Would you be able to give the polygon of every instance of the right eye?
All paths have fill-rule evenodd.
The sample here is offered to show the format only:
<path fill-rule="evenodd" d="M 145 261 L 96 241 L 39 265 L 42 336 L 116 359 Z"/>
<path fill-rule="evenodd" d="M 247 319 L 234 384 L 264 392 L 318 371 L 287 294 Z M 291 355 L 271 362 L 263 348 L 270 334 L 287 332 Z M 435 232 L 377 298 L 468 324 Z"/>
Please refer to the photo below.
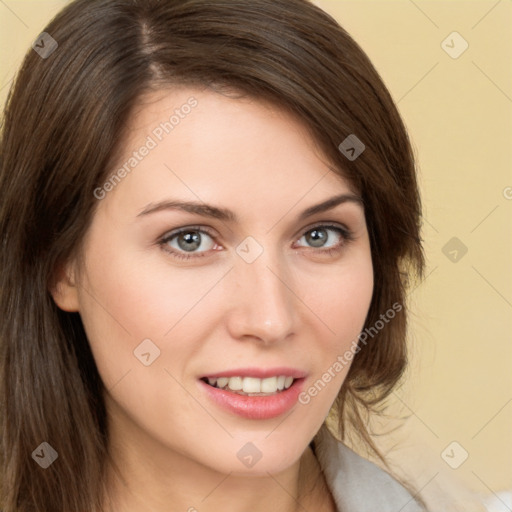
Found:
<path fill-rule="evenodd" d="M 196 257 L 202 257 L 215 246 L 213 239 L 213 235 L 203 228 L 197 227 L 189 227 L 180 229 L 164 236 L 159 242 L 160 246 L 174 257 L 181 259 L 188 259 Z M 205 240 L 210 239 L 205 250 L 198 251 L 196 250 L 205 244 Z"/>

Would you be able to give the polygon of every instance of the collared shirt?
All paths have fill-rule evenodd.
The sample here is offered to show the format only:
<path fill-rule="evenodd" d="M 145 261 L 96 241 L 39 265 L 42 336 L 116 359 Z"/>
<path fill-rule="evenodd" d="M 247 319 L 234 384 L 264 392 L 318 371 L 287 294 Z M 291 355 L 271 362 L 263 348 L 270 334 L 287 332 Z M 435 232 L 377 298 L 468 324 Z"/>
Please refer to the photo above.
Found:
<path fill-rule="evenodd" d="M 425 512 L 424 508 L 418 503 L 406 488 L 386 472 L 373 463 L 365 459 L 336 439 L 323 425 L 310 444 L 324 473 L 327 485 L 336 504 L 338 512 Z"/>

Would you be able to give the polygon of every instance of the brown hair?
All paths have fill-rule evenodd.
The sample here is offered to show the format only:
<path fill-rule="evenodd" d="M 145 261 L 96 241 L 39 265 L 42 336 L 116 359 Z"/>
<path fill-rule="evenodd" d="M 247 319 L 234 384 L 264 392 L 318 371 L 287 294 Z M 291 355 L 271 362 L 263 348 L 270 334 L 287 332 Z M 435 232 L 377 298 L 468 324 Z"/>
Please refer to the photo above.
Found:
<path fill-rule="evenodd" d="M 372 327 L 395 302 L 402 310 L 358 352 L 334 406 L 339 414 L 339 435 L 344 437 L 349 425 L 362 432 L 363 438 L 373 447 L 361 413 L 379 405 L 399 381 L 406 365 L 406 276 L 422 274 L 424 262 L 419 235 L 420 207 L 413 156 L 406 131 L 388 91 L 364 52 L 329 15 L 305 0 L 74 0 L 44 29 L 59 45 L 46 59 L 32 49 L 27 53 L 5 107 L 0 145 L 0 232 L 2 237 L 0 255 L 0 375 L 1 427 L 0 505 L 5 512 L 100 511 L 105 465 L 108 455 L 108 435 L 102 386 L 79 315 L 58 310 L 48 290 L 57 267 L 78 252 L 97 203 L 94 192 L 111 172 L 109 166 L 134 106 L 145 92 L 163 85 L 182 84 L 225 87 L 271 102 L 299 117 L 335 167 L 362 195 L 370 238 L 374 270 L 374 292 L 365 327 Z M 59 453 L 59 469 L 42 471 L 30 455 L 45 440 Z M 358 158 L 351 160 L 337 148 L 352 133 L 367 146 Z"/>

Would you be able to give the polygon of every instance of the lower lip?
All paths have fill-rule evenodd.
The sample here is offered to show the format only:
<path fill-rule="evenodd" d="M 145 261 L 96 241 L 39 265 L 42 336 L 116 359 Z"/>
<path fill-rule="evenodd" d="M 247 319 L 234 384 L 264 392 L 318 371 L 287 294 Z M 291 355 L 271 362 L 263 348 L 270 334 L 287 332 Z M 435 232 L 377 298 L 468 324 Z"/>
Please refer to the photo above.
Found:
<path fill-rule="evenodd" d="M 201 380 L 198 381 L 210 399 L 223 408 L 239 416 L 249 419 L 268 419 L 277 417 L 289 411 L 298 402 L 298 398 L 303 387 L 304 378 L 300 378 L 295 380 L 289 388 L 275 394 L 267 396 L 251 396 L 243 395 L 213 387 Z"/>

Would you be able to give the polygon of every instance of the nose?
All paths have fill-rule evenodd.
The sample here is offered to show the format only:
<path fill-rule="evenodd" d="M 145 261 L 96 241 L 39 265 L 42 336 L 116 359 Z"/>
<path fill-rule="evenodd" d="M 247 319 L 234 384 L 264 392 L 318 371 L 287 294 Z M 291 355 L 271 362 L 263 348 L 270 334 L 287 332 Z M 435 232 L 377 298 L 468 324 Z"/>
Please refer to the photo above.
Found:
<path fill-rule="evenodd" d="M 294 293 L 290 275 L 286 268 L 277 255 L 273 255 L 271 251 L 265 250 L 254 262 L 248 263 L 241 258 L 237 258 L 230 278 L 233 280 L 232 294 L 228 314 L 228 328 L 232 336 L 236 339 L 255 339 L 266 344 L 274 344 L 285 339 L 293 333 L 297 311 L 298 298 Z"/>

